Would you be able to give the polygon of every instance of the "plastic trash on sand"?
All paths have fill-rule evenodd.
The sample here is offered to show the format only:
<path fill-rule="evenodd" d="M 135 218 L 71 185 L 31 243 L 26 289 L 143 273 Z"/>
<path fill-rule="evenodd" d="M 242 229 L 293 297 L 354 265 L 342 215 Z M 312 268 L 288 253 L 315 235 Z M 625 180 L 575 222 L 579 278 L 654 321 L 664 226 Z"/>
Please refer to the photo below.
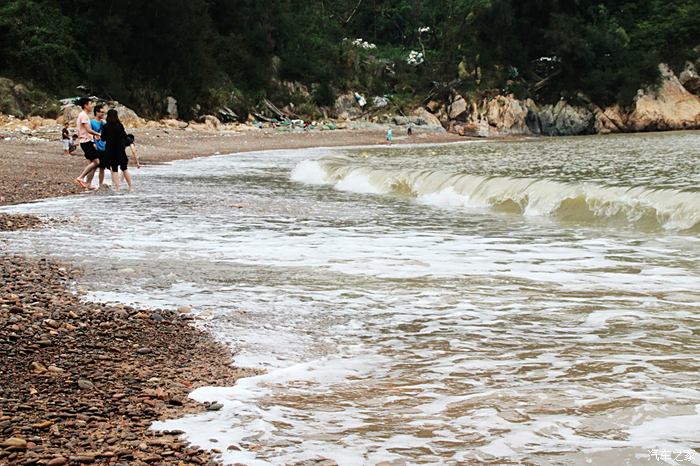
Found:
<path fill-rule="evenodd" d="M 366 105 L 366 101 L 364 97 L 357 92 L 354 92 L 354 97 L 357 103 L 360 107 L 364 107 Z"/>

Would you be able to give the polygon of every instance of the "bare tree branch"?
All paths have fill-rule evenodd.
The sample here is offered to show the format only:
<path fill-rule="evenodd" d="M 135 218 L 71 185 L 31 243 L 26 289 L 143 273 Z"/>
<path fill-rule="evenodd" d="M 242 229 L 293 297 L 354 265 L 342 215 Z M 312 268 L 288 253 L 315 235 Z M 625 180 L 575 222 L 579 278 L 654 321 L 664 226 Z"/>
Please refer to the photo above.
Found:
<path fill-rule="evenodd" d="M 355 14 L 360 6 L 363 0 L 358 0 L 358 1 L 354 9 L 345 21 L 343 25 L 347 25 L 352 18 Z"/>

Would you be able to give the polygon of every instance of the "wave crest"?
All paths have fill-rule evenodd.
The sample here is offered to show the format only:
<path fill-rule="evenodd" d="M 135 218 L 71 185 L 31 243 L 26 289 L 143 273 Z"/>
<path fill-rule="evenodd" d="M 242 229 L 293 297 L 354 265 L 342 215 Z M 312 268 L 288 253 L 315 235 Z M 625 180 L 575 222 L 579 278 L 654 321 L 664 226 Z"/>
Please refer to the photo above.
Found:
<path fill-rule="evenodd" d="M 292 180 L 305 183 L 333 185 L 336 189 L 358 193 L 389 194 L 416 198 L 420 203 L 444 207 L 491 209 L 495 211 L 536 216 L 550 216 L 565 221 L 639 227 L 645 229 L 662 228 L 666 230 L 700 232 L 700 193 L 667 189 L 652 189 L 644 187 L 610 187 L 590 182 L 570 183 L 535 178 L 487 177 L 438 170 L 376 169 L 329 160 L 307 161 L 297 164 L 292 174 Z"/>

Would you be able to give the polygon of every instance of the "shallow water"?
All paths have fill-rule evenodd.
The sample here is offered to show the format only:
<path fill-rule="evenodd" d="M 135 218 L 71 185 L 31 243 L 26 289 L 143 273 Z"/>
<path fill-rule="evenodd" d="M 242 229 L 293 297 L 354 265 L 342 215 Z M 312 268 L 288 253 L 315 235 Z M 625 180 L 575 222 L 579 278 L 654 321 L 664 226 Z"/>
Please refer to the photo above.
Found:
<path fill-rule="evenodd" d="M 195 444 L 222 449 L 225 463 L 278 464 L 323 456 L 348 465 L 387 462 L 394 464 L 654 464 L 654 449 L 684 464 L 700 464 L 700 367 L 700 132 L 677 133 L 473 143 L 441 146 L 303 150 L 242 154 L 186 161 L 136 172 L 140 192 L 128 195 L 82 195 L 3 209 L 80 219 L 52 230 L 6 234 L 11 250 L 44 253 L 87 265 L 91 271 L 82 284 L 94 299 L 158 306 L 192 306 L 208 329 L 237 352 L 236 364 L 266 368 L 268 374 L 239 381 L 235 387 L 196 389 L 194 399 L 223 402 L 223 410 L 157 424 L 159 428 L 184 430 Z"/>

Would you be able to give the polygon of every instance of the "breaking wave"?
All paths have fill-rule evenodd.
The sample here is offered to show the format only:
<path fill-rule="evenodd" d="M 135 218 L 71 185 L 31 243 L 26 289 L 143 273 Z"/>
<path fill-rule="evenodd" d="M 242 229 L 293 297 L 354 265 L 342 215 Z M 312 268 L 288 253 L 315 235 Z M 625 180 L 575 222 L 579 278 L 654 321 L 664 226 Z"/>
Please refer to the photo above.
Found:
<path fill-rule="evenodd" d="M 331 185 L 339 190 L 367 194 L 389 194 L 413 197 L 420 203 L 443 207 L 492 209 L 496 211 L 533 216 L 550 216 L 565 221 L 627 226 L 649 229 L 662 228 L 666 230 L 700 233 L 700 192 L 683 191 L 642 187 L 612 187 L 590 182 L 573 183 L 531 178 L 519 178 L 500 176 L 489 177 L 450 172 L 442 170 L 378 169 L 342 163 L 332 160 L 303 160 L 292 171 L 291 180 L 308 184 Z"/>

